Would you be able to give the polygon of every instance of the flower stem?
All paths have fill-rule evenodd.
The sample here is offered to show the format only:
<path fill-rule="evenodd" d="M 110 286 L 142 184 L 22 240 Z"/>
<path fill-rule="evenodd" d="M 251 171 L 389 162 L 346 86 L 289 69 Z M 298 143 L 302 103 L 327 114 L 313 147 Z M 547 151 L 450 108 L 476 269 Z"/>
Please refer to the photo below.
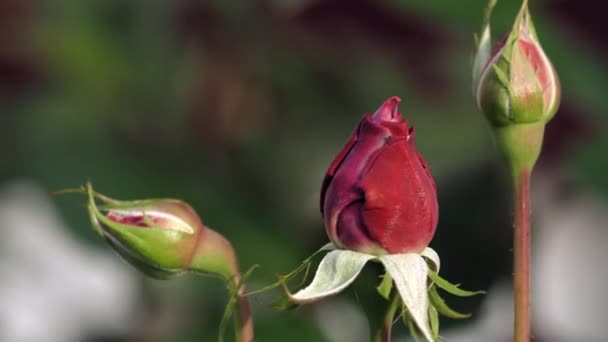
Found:
<path fill-rule="evenodd" d="M 235 286 L 240 286 L 237 292 L 238 312 L 236 317 L 237 331 L 237 338 L 238 342 L 254 342 L 254 332 L 253 321 L 251 313 L 250 306 L 248 298 L 246 294 L 246 288 L 244 284 L 240 284 L 241 280 L 240 274 L 234 277 Z"/>
<path fill-rule="evenodd" d="M 514 186 L 514 242 L 513 246 L 514 288 L 514 342 L 528 342 L 530 338 L 530 217 L 530 179 L 531 173 L 541 151 L 545 126 L 545 122 L 536 122 L 534 123 L 518 124 L 494 127 L 493 131 L 495 135 L 498 147 L 502 153 L 510 169 Z"/>
<path fill-rule="evenodd" d="M 245 286 L 235 251 L 230 242 L 223 236 L 214 230 L 207 228 L 198 240 L 193 253 L 190 257 L 190 269 L 197 271 L 220 275 L 227 281 L 231 295 L 236 291 L 236 298 L 230 299 L 238 304 L 238 313 L 234 316 L 237 342 L 254 342 L 254 332 L 253 321 Z"/>
<path fill-rule="evenodd" d="M 388 306 L 384 316 L 381 324 L 378 328 L 376 332 L 374 337 L 373 342 L 391 342 L 391 334 L 395 313 L 396 313 L 400 303 L 400 298 L 398 292 L 394 290 L 394 293 L 389 305 Z"/>
<path fill-rule="evenodd" d="M 515 187 L 514 204 L 514 279 L 514 342 L 528 342 L 530 339 L 530 253 L 531 247 L 530 243 L 531 239 L 530 228 L 530 183 L 531 169 L 523 168 L 519 173 L 514 175 L 514 183 Z"/>

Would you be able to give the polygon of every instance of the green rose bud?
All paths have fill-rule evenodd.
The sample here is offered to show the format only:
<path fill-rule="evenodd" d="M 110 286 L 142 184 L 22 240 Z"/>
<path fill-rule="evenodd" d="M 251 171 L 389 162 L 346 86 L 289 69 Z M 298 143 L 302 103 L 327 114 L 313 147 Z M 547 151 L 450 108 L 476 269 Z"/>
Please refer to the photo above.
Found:
<path fill-rule="evenodd" d="M 238 271 L 237 261 L 231 244 L 222 236 L 204 225 L 194 210 L 185 202 L 173 199 L 152 199 L 129 201 L 118 201 L 94 192 L 91 185 L 87 184 L 86 189 L 88 196 L 88 209 L 94 228 L 113 248 L 120 255 L 131 264 L 144 273 L 154 278 L 165 279 L 189 271 L 195 271 L 217 275 L 225 279 L 233 277 Z M 96 199 L 104 203 L 97 206 Z"/>
<path fill-rule="evenodd" d="M 483 68 L 478 68 L 479 64 L 483 62 L 483 58 L 476 59 L 475 67 L 479 77 L 474 74 L 474 79 L 479 79 L 476 83 L 476 92 L 477 104 L 479 108 L 493 125 L 500 126 L 522 123 L 548 122 L 556 113 L 560 100 L 560 83 L 556 72 L 551 62 L 544 52 L 538 40 L 526 1 L 523 5 L 510 32 L 498 45 L 487 61 Z M 482 35 L 477 56 L 487 56 L 489 41 L 489 22 Z"/>
<path fill-rule="evenodd" d="M 523 169 L 532 169 L 541 151 L 545 125 L 555 114 L 559 106 L 561 91 L 560 84 L 556 71 L 540 45 L 529 11 L 527 1 L 524 0 L 521 8 L 510 31 L 490 54 L 491 38 L 489 18 L 496 1 L 490 0 L 485 16 L 484 25 L 473 64 L 473 88 L 478 107 L 490 123 L 498 145 L 513 172 L 518 172 Z"/>

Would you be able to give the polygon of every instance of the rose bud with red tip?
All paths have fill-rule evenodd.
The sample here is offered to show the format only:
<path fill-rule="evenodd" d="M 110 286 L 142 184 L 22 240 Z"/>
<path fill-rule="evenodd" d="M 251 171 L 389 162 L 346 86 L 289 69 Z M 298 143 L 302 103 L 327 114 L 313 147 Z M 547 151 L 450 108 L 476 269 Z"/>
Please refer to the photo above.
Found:
<path fill-rule="evenodd" d="M 327 233 L 331 241 L 338 247 L 371 254 L 390 254 L 420 252 L 428 245 L 434 234 L 438 220 L 438 207 L 435 184 L 427 165 L 415 147 L 413 127 L 408 128 L 407 120 L 403 121 L 397 107 L 400 101 L 399 97 L 391 97 L 372 115 L 366 114 L 358 125 L 345 145 L 332 162 L 323 181 L 321 192 L 321 209 Z"/>
<path fill-rule="evenodd" d="M 523 5 L 511 30 L 490 55 L 485 52 L 489 50 L 490 39 L 489 34 L 489 19 L 485 26 L 475 62 L 474 69 L 479 75 L 473 75 L 476 88 L 476 96 L 478 106 L 492 124 L 498 126 L 510 125 L 508 124 L 547 122 L 553 117 L 559 107 L 561 90 L 558 76 L 551 62 L 543 50 L 538 39 L 528 8 L 526 0 Z"/>
<path fill-rule="evenodd" d="M 173 199 L 153 199 L 130 201 L 118 201 L 94 192 L 91 185 L 87 184 L 86 190 L 89 197 L 88 209 L 95 230 L 106 239 L 116 252 L 131 264 L 144 273 L 155 278 L 163 279 L 189 271 L 195 271 L 217 275 L 227 279 L 233 277 L 238 271 L 236 256 L 230 243 L 223 236 L 204 225 L 194 210 L 185 202 Z M 97 206 L 95 199 L 100 200 L 104 204 Z"/>
<path fill-rule="evenodd" d="M 486 16 L 483 32 L 478 47 L 473 66 L 473 85 L 478 106 L 490 123 L 499 148 L 512 171 L 517 173 L 524 169 L 532 169 L 541 151 L 545 125 L 555 114 L 560 104 L 561 90 L 558 76 L 551 62 L 540 45 L 529 11 L 527 1 L 524 1 L 511 30 L 495 49 L 493 53 L 489 53 L 491 42 L 489 17 L 495 1 L 490 2 Z"/>

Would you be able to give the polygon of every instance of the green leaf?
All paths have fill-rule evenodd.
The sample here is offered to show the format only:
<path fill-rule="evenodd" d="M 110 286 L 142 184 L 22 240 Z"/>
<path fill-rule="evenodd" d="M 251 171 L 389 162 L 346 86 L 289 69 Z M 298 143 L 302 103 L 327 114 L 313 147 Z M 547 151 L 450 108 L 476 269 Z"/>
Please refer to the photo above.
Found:
<path fill-rule="evenodd" d="M 411 336 L 414 341 L 415 342 L 419 342 L 420 340 L 416 327 L 413 320 L 411 316 L 408 312 L 407 308 L 404 305 L 402 309 L 402 314 L 403 320 L 406 325 Z"/>
<path fill-rule="evenodd" d="M 382 255 L 378 258 L 384 265 L 387 272 L 391 275 L 402 300 L 412 318 L 426 339 L 432 342 L 433 340 L 428 320 L 428 312 L 429 302 L 427 292 L 427 281 L 428 267 L 426 261 L 420 254 L 409 253 L 405 254 Z"/>
<path fill-rule="evenodd" d="M 429 290 L 429 297 L 431 305 L 437 312 L 447 317 L 455 319 L 464 319 L 469 318 L 472 314 L 463 314 L 456 311 L 450 308 L 440 296 L 435 285 Z"/>
<path fill-rule="evenodd" d="M 233 317 L 233 313 L 238 301 L 238 291 L 246 282 L 250 278 L 253 273 L 260 265 L 255 264 L 250 267 L 242 276 L 238 284 L 234 284 L 232 279 L 227 280 L 227 287 L 230 293 L 229 299 L 224 311 L 219 327 L 218 341 L 223 342 L 228 323 L 231 317 Z M 238 317 L 234 315 L 234 322 L 237 335 L 239 334 L 238 327 L 240 324 L 238 321 Z"/>
<path fill-rule="evenodd" d="M 323 258 L 310 285 L 294 294 L 290 294 L 286 287 L 285 289 L 287 294 L 292 301 L 299 304 L 312 302 L 338 293 L 344 289 L 354 281 L 368 261 L 375 258 L 375 256 L 346 250 L 333 250 Z"/>
<path fill-rule="evenodd" d="M 474 57 L 473 63 L 472 74 L 473 80 L 472 85 L 472 89 L 473 95 L 476 95 L 479 83 L 483 72 L 491 57 L 491 36 L 490 27 L 488 24 L 483 30 L 480 38 L 477 44 L 477 50 Z"/>
<path fill-rule="evenodd" d="M 436 341 L 439 340 L 439 319 L 438 312 L 432 305 L 430 306 L 429 307 L 429 318 L 431 329 L 433 336 L 433 337 Z"/>
<path fill-rule="evenodd" d="M 515 89 L 526 89 L 526 96 L 512 96 L 511 103 L 511 110 L 514 114 L 516 118 L 516 122 L 537 122 L 543 120 L 545 111 L 544 104 L 543 90 L 535 68 L 519 45 L 516 44 L 511 53 L 512 61 L 510 72 L 510 79 Z"/>
<path fill-rule="evenodd" d="M 223 314 L 222 319 L 219 326 L 219 330 L 218 341 L 223 342 L 224 340 L 225 333 L 227 329 L 228 323 L 232 315 L 237 304 L 237 297 L 235 291 L 230 297 Z"/>
<path fill-rule="evenodd" d="M 484 18 L 482 31 L 480 36 L 475 35 L 475 41 L 476 51 L 473 63 L 473 88 L 472 90 L 474 97 L 477 93 L 477 89 L 483 72 L 491 57 L 492 46 L 491 37 L 490 17 L 493 9 L 496 4 L 496 0 L 490 0 L 484 12 Z"/>
<path fill-rule="evenodd" d="M 386 299 L 389 300 L 393 282 L 391 277 L 390 274 L 386 273 L 382 276 L 382 280 L 381 282 L 376 289 L 381 296 Z"/>
<path fill-rule="evenodd" d="M 489 0 L 484 11 L 483 23 L 485 23 L 482 25 L 486 26 L 490 24 L 491 15 L 496 4 L 497 0 Z"/>
<path fill-rule="evenodd" d="M 285 294 L 283 294 L 271 302 L 267 304 L 270 307 L 277 310 L 282 311 L 287 311 L 292 310 L 298 307 L 299 306 L 298 304 L 291 301 L 289 297 Z"/>
<path fill-rule="evenodd" d="M 279 287 L 284 285 L 285 282 L 293 278 L 302 272 L 304 272 L 304 276 L 302 282 L 306 281 L 313 258 L 322 252 L 335 249 L 335 247 L 332 243 L 328 243 L 315 252 L 310 256 L 304 260 L 302 262 L 298 267 L 287 274 L 279 276 L 280 280 L 276 282 L 262 288 L 248 292 L 247 295 L 253 295 L 263 293 Z M 273 306 L 272 303 L 269 305 Z"/>
<path fill-rule="evenodd" d="M 508 90 L 509 90 L 510 95 L 512 93 L 510 85 L 510 80 L 506 73 L 496 64 L 492 64 L 492 67 L 498 79 L 504 87 Z"/>
<path fill-rule="evenodd" d="M 440 288 L 453 295 L 461 297 L 468 297 L 480 294 L 485 294 L 485 291 L 469 291 L 460 289 L 458 284 L 453 284 L 441 277 L 436 273 L 432 271 L 428 271 L 428 275 L 435 284 Z"/>

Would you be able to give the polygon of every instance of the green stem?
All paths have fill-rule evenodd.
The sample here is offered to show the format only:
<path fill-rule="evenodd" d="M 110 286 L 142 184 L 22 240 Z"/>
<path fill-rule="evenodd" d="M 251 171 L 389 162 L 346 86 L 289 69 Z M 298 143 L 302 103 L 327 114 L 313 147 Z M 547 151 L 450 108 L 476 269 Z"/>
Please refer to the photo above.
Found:
<path fill-rule="evenodd" d="M 530 253 L 531 249 L 530 216 L 530 183 L 531 169 L 523 168 L 519 173 L 514 175 L 515 194 L 514 199 L 514 250 L 513 248 L 514 265 L 514 342 L 526 342 L 530 341 Z"/>
<path fill-rule="evenodd" d="M 192 254 L 188 256 L 190 269 L 198 271 L 222 276 L 226 280 L 230 282 L 236 291 L 236 300 L 238 308 L 238 312 L 234 315 L 236 342 L 254 342 L 254 330 L 253 321 L 248 298 L 236 255 L 234 249 L 229 241 L 220 234 L 211 229 L 207 228 L 199 234 Z"/>
<path fill-rule="evenodd" d="M 380 325 L 376 331 L 372 342 L 391 342 L 391 332 L 395 314 L 400 305 L 401 301 L 399 295 L 397 291 L 393 291 L 394 293 L 392 298 L 388 306 Z"/>
<path fill-rule="evenodd" d="M 530 225 L 530 177 L 534 166 L 541 152 L 544 132 L 544 122 L 519 124 L 493 128 L 497 140 L 498 146 L 506 160 L 512 175 L 514 187 L 514 232 L 513 255 L 514 279 L 514 342 L 528 342 L 530 338 Z"/>
<path fill-rule="evenodd" d="M 253 321 L 251 313 L 250 306 L 246 292 L 245 284 L 241 284 L 241 285 L 237 292 L 238 313 L 235 320 L 237 332 L 236 333 L 237 341 L 242 342 L 254 342 L 254 332 Z M 238 286 L 240 285 L 240 275 L 234 277 L 235 285 Z"/>

